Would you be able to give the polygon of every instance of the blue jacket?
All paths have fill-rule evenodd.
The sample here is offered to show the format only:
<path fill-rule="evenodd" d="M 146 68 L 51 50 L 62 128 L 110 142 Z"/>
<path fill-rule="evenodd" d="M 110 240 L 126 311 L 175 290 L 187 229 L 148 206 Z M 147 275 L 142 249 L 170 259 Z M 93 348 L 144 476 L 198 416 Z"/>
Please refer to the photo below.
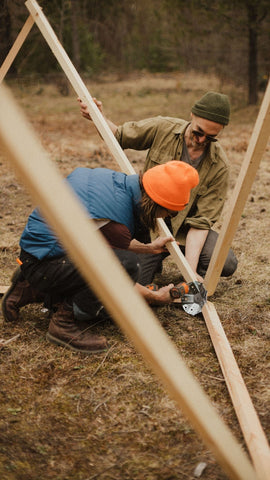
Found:
<path fill-rule="evenodd" d="M 86 210 L 88 216 L 94 219 L 108 219 L 125 225 L 130 231 L 132 236 L 134 235 L 135 223 L 139 210 L 139 205 L 141 198 L 141 193 L 138 175 L 127 175 L 121 172 L 100 168 L 93 169 L 85 168 L 77 168 L 68 176 L 66 180 L 75 192 Z M 20 241 L 20 245 L 22 249 L 39 259 L 56 257 L 65 254 L 64 250 L 56 236 L 50 229 L 41 215 L 37 207 L 30 215 L 26 226 L 22 234 Z"/>

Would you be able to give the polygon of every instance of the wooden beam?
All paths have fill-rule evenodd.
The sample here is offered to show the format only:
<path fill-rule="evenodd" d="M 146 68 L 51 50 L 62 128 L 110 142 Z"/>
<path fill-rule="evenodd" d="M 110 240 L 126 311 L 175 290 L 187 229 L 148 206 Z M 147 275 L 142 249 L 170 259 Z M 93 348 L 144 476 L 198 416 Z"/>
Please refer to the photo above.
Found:
<path fill-rule="evenodd" d="M 209 296 L 214 293 L 231 244 L 236 231 L 248 196 L 252 185 L 254 181 L 257 170 L 266 147 L 270 131 L 270 81 L 269 81 L 252 134 L 246 154 L 233 192 L 230 198 L 227 215 L 224 219 L 223 223 L 205 278 L 205 283 Z"/>
<path fill-rule="evenodd" d="M 178 267 L 187 282 L 192 282 L 196 280 L 196 276 L 185 257 L 182 253 L 176 241 L 171 242 L 167 242 L 166 246 L 172 257 L 175 263 Z M 173 235 L 172 234 L 163 219 L 159 218 L 157 222 L 160 234 L 160 235 L 167 236 Z"/>
<path fill-rule="evenodd" d="M 0 71 L 0 83 L 2 82 L 9 69 L 15 58 L 26 38 L 35 22 L 31 15 L 29 15 L 17 38 L 14 43 L 6 58 L 1 66 Z"/>
<path fill-rule="evenodd" d="M 132 281 L 120 264 L 100 232 L 96 231 L 94 224 L 85 214 L 72 190 L 62 179 L 55 167 L 39 144 L 30 126 L 26 121 L 21 111 L 6 88 L 0 87 L 0 140 L 17 172 L 21 177 L 32 195 L 35 202 L 40 205 L 43 214 L 49 223 L 56 232 L 67 251 L 91 287 L 123 330 L 128 335 L 162 381 L 194 427 L 214 454 L 231 479 L 255 480 L 257 477 L 246 455 L 227 427 L 218 415 L 200 386 L 187 367 L 151 310 L 134 288 Z"/>
<path fill-rule="evenodd" d="M 111 131 L 99 110 L 96 106 L 91 96 L 63 48 L 59 42 L 46 18 L 35 0 L 27 0 L 26 5 L 30 12 L 33 16 L 40 30 L 70 81 L 77 95 L 87 104 L 91 116 L 97 128 L 117 162 L 122 170 L 128 174 L 133 174 L 135 171 Z M 195 274 L 177 245 L 176 242 L 172 242 L 168 248 L 186 281 L 192 281 L 196 280 Z M 223 363 L 229 366 L 234 358 L 232 352 L 227 351 L 227 356 L 220 350 L 218 358 L 222 358 Z M 158 222 L 161 234 L 165 235 L 171 235 L 164 221 L 160 218 Z M 232 400 L 234 405 L 242 400 L 237 396 L 239 392 L 237 389 L 229 389 L 229 393 L 237 395 Z M 210 334 L 215 350 L 218 339 L 215 332 L 211 332 Z M 247 435 L 247 446 L 253 446 L 248 441 L 249 435 L 252 435 L 252 430 L 247 434 L 249 423 L 244 430 Z M 226 337 L 217 315 L 215 315 L 214 320 L 219 322 L 219 327 L 223 332 L 224 337 Z M 224 380 L 234 383 L 236 380 L 227 376 Z M 255 457 L 260 449 L 254 451 Z M 242 419 L 240 416 L 239 421 L 241 427 Z M 258 464 L 261 460 L 259 457 L 256 462 Z M 263 476 L 261 480 L 267 480 Z M 207 312 L 207 303 L 205 310 Z M 251 428 L 254 428 L 252 423 Z"/>

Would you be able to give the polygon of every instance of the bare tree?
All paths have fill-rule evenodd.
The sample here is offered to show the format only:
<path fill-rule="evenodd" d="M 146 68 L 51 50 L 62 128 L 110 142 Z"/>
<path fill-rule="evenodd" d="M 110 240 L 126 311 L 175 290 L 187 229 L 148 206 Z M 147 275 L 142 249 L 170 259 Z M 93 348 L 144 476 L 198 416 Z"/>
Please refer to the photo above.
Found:
<path fill-rule="evenodd" d="M 254 2 L 248 0 L 244 2 L 247 11 L 248 23 L 248 40 L 249 44 L 248 69 L 248 100 L 249 104 L 256 104 L 258 100 L 258 37 L 260 34 L 262 27 L 262 22 L 266 17 L 268 13 L 269 7 L 269 2 L 264 1 L 260 1 Z"/>
<path fill-rule="evenodd" d="M 71 20 L 72 42 L 72 59 L 75 66 L 77 70 L 80 70 L 81 63 L 80 48 L 80 41 L 78 27 L 79 29 L 80 11 L 80 2 L 77 0 L 70 0 L 70 14 Z"/>

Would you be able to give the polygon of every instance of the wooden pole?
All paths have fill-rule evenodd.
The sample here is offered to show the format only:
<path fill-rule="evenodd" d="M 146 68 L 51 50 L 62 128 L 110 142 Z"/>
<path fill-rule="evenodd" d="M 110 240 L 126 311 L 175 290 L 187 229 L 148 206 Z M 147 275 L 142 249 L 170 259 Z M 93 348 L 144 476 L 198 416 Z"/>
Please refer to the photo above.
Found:
<path fill-rule="evenodd" d="M 231 244 L 237 228 L 243 210 L 263 154 L 265 150 L 269 136 L 270 130 L 270 80 L 269 82 L 260 109 L 250 141 L 233 193 L 230 198 L 228 212 L 225 218 L 208 268 L 204 282 L 210 296 L 214 293 Z"/>
<path fill-rule="evenodd" d="M 187 416 L 191 423 L 214 454 L 231 479 L 255 480 L 257 477 L 246 455 L 227 427 L 219 417 L 197 381 L 185 365 L 173 344 L 143 299 L 136 291 L 131 280 L 120 264 L 105 240 L 85 214 L 72 190 L 64 182 L 54 166 L 42 149 L 28 124 L 6 88 L 0 87 L 0 140 L 10 159 L 31 193 L 35 202 L 40 205 L 43 214 L 57 234 L 69 254 L 89 284 L 124 331 L 128 335 L 162 381 L 179 406 Z"/>
<path fill-rule="evenodd" d="M 185 257 L 182 253 L 176 241 L 168 242 L 166 245 L 167 248 L 179 269 L 187 282 L 191 282 L 196 281 L 196 276 Z M 159 218 L 157 222 L 160 234 L 160 235 L 167 236 L 173 235 L 172 234 L 163 219 Z"/>
<path fill-rule="evenodd" d="M 0 71 L 0 83 L 2 82 L 16 56 L 25 40 L 33 25 L 35 23 L 33 18 L 30 14 L 23 27 L 13 45 L 6 58 L 1 66 Z"/>

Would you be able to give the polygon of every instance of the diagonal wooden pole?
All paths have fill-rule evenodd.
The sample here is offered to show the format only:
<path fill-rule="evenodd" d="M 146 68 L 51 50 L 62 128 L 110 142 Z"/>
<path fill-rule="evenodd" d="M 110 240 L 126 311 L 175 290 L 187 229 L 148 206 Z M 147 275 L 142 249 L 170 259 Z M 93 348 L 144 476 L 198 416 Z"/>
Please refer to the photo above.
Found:
<path fill-rule="evenodd" d="M 23 179 L 35 202 L 40 205 L 43 214 L 58 236 L 69 254 L 89 284 L 124 331 L 128 335 L 162 381 L 194 427 L 214 454 L 231 479 L 240 480 L 256 480 L 256 475 L 246 455 L 227 427 L 218 415 L 200 386 L 187 367 L 171 341 L 144 300 L 134 288 L 132 281 L 122 267 L 102 236 L 96 229 L 93 221 L 88 218 L 71 188 L 63 181 L 60 175 L 39 144 L 32 130 L 6 88 L 0 86 L 0 140 L 16 170 Z"/>
<path fill-rule="evenodd" d="M 266 147 L 270 132 L 270 80 L 269 82 L 260 109 L 252 134 L 246 154 L 233 192 L 230 199 L 227 215 L 224 219 L 222 227 L 207 271 L 204 283 L 210 296 L 214 293 L 232 241 L 239 223 L 240 218 L 262 157 Z"/>
<path fill-rule="evenodd" d="M 9 69 L 15 58 L 26 38 L 35 22 L 31 14 L 29 16 L 24 25 L 7 56 L 0 69 L 0 83 L 2 82 Z"/>
<path fill-rule="evenodd" d="M 43 13 L 35 0 L 27 0 L 26 5 L 36 22 L 40 30 L 63 69 L 70 81 L 76 93 L 87 105 L 96 126 L 122 170 L 129 174 L 134 173 L 134 170 L 112 133 L 98 109 L 93 101 L 91 96 L 68 57 Z M 256 441 L 251 443 L 250 439 L 253 435 L 255 424 L 251 422 L 243 415 L 244 409 L 238 406 L 244 404 L 240 395 L 241 391 L 235 387 L 235 389 L 229 388 L 238 419 L 244 433 L 246 442 L 249 449 L 256 468 L 260 473 L 260 479 L 264 480 L 268 479 L 269 462 L 270 462 L 269 448 L 264 434 L 261 434 L 261 429 L 255 434 Z M 239 368 L 235 369 L 234 376 L 231 375 L 230 366 L 233 361 L 236 364 L 232 351 L 227 349 L 225 356 L 223 349 L 218 348 L 220 333 L 222 331 L 222 337 L 227 341 L 226 336 L 214 307 L 210 308 L 207 302 L 204 308 L 204 315 L 209 332 L 220 363 L 229 367 L 224 369 L 226 385 L 244 383 Z M 195 275 L 188 263 L 175 242 L 172 242 L 168 247 L 177 265 L 187 281 L 192 281 L 196 280 Z M 171 235 L 164 221 L 159 218 L 159 225 L 161 232 L 165 235 Z M 248 406 L 254 410 L 254 415 L 257 416 L 246 389 L 246 395 L 249 399 Z M 260 455 L 263 450 L 264 454 Z"/>

